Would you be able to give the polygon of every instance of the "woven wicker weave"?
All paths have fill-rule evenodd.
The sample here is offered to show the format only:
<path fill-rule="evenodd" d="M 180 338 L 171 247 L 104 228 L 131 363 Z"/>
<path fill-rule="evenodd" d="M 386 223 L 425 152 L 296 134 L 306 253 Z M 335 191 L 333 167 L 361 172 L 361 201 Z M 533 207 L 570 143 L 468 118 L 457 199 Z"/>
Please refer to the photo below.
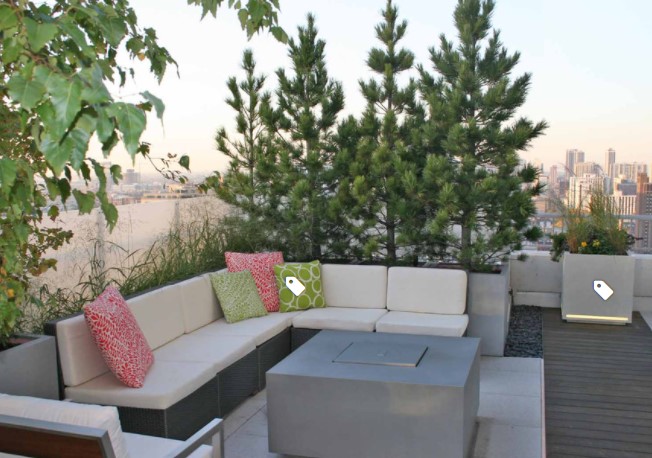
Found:
<path fill-rule="evenodd" d="M 294 351 L 313 337 L 321 331 L 316 329 L 300 328 L 294 328 L 293 326 L 291 333 L 291 351 Z"/>
<path fill-rule="evenodd" d="M 291 345 L 291 336 L 290 329 L 286 329 L 276 336 L 270 339 L 258 347 L 259 390 L 263 390 L 266 385 L 266 372 L 290 354 Z"/>

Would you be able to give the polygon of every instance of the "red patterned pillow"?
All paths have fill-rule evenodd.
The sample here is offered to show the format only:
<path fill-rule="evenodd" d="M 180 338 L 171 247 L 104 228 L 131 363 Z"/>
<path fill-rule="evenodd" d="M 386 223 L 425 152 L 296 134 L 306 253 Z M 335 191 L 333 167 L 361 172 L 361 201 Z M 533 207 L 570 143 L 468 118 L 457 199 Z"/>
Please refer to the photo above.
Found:
<path fill-rule="evenodd" d="M 246 270 L 250 271 L 254 279 L 260 297 L 264 305 L 268 312 L 277 312 L 279 309 L 279 292 L 273 267 L 274 265 L 284 263 L 282 252 L 250 253 L 246 253 L 226 252 L 225 255 L 227 267 L 229 272 L 238 272 Z"/>
<path fill-rule="evenodd" d="M 135 388 L 142 387 L 147 373 L 154 360 L 154 356 L 134 316 L 118 290 L 113 287 L 107 287 L 104 292 L 91 303 L 84 306 L 84 314 L 91 333 L 108 367 L 115 376 L 126 385 Z"/>

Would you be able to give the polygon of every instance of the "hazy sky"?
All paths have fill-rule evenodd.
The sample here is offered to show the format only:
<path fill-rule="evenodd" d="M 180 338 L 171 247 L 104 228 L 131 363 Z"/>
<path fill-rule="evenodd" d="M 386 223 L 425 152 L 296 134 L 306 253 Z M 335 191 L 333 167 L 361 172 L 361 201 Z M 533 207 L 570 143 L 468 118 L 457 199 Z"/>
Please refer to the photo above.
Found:
<path fill-rule="evenodd" d="M 521 154 L 528 161 L 543 161 L 547 170 L 550 165 L 563 161 L 566 148 L 579 148 L 586 152 L 586 160 L 603 163 L 605 149 L 615 147 L 617 162 L 652 162 L 652 94 L 650 48 L 652 41 L 652 2 L 644 0 L 563 0 L 497 0 L 492 25 L 500 30 L 503 42 L 510 52 L 519 51 L 522 59 L 514 74 L 532 73 L 531 90 L 521 113 L 534 121 L 544 119 L 551 125 L 545 136 L 535 141 L 531 149 Z M 171 69 L 160 86 L 147 74 L 147 67 L 139 68 L 136 81 L 118 94 L 128 100 L 136 92 L 148 90 L 162 98 L 166 105 L 163 129 L 155 116 L 150 118 L 143 140 L 152 143 L 152 156 L 162 156 L 169 152 L 190 155 L 192 172 L 224 170 L 227 160 L 215 150 L 213 137 L 218 126 L 233 127 L 233 112 L 223 101 L 228 95 L 225 82 L 229 76 L 241 77 L 240 63 L 243 49 L 251 46 L 260 72 L 268 75 L 268 90 L 276 86 L 274 71 L 280 67 L 289 68 L 287 48 L 267 34 L 257 36 L 248 42 L 233 11 L 218 10 L 218 20 L 208 16 L 201 22 L 199 9 L 187 6 L 185 0 L 131 0 L 141 25 L 155 28 L 161 44 L 167 47 L 179 65 L 180 79 Z M 365 104 L 358 87 L 358 80 L 371 77 L 364 63 L 369 50 L 377 45 L 373 26 L 381 20 L 380 13 L 386 0 L 281 0 L 280 23 L 291 36 L 296 36 L 296 25 L 303 25 L 307 12 L 314 12 L 320 35 L 326 42 L 327 67 L 332 77 L 343 83 L 346 97 L 345 113 L 359 114 Z M 452 16 L 457 0 L 396 0 L 400 17 L 409 21 L 403 46 L 413 51 L 417 61 L 430 69 L 428 48 L 438 45 L 440 33 L 456 39 Z M 116 150 L 109 159 L 130 168 L 130 160 L 124 151 Z M 137 164 L 143 172 L 149 171 L 149 166 Z"/>

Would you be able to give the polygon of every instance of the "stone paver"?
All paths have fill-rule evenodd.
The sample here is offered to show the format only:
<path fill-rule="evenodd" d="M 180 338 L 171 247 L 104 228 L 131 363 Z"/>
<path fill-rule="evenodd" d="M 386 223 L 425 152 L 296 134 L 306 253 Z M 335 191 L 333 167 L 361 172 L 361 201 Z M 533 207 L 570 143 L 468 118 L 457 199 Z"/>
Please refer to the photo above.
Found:
<path fill-rule="evenodd" d="M 473 458 L 542 458 L 542 360 L 535 358 L 508 358 L 482 357 L 481 364 L 480 402 L 478 417 L 478 428 Z M 225 453 L 228 458 L 287 458 L 289 457 L 268 452 L 266 403 L 265 404 L 265 390 L 247 401 L 226 418 L 225 423 L 226 438 Z"/>

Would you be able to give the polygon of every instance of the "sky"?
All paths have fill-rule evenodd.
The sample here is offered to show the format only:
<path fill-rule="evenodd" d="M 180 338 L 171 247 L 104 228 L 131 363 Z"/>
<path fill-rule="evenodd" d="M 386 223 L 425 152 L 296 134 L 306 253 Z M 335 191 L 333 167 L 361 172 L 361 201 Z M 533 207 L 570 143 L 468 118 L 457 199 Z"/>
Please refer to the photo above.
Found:
<path fill-rule="evenodd" d="M 546 172 L 551 165 L 563 162 L 566 149 L 578 148 L 586 152 L 586 160 L 603 164 L 605 150 L 616 149 L 616 161 L 652 163 L 652 96 L 650 48 L 652 41 L 652 2 L 645 0 L 496 0 L 492 26 L 500 30 L 503 43 L 509 52 L 519 51 L 522 59 L 512 74 L 532 73 L 530 93 L 518 114 L 534 121 L 546 120 L 550 126 L 545 135 L 534 141 L 530 149 L 520 154 L 528 162 L 543 162 Z M 131 0 L 142 27 L 153 27 L 157 32 L 160 44 L 166 47 L 179 64 L 179 77 L 172 67 L 159 86 L 143 64 L 135 63 L 136 79 L 114 94 L 130 102 L 138 92 L 148 90 L 162 99 L 166 106 L 163 124 L 152 115 L 142 139 L 150 143 L 152 157 L 161 157 L 168 153 L 189 154 L 192 173 L 206 173 L 227 168 L 227 159 L 215 150 L 214 133 L 221 125 L 230 131 L 234 126 L 234 112 L 224 101 L 229 94 L 225 83 L 230 76 L 243 77 L 240 67 L 243 49 L 253 49 L 258 72 L 268 76 L 266 89 L 273 91 L 276 85 L 274 72 L 280 67 L 290 68 L 287 47 L 265 32 L 248 41 L 234 12 L 225 8 L 218 10 L 218 19 L 208 16 L 200 21 L 200 10 L 181 0 Z M 290 36 L 296 36 L 297 25 L 305 25 L 308 12 L 314 13 L 320 37 L 326 41 L 327 68 L 332 78 L 342 82 L 346 97 L 344 114 L 360 114 L 365 104 L 357 82 L 372 77 L 365 63 L 369 50 L 380 45 L 375 36 L 374 26 L 380 22 L 385 0 L 280 0 L 279 23 Z M 394 0 L 401 18 L 408 21 L 407 33 L 401 44 L 415 54 L 415 62 L 431 68 L 428 49 L 438 45 L 440 33 L 457 40 L 452 17 L 457 0 Z M 124 149 L 116 149 L 108 159 L 127 168 L 134 167 Z M 151 166 L 140 160 L 134 166 L 143 173 L 151 171 Z M 96 142 L 90 146 L 94 157 L 102 157 Z"/>

